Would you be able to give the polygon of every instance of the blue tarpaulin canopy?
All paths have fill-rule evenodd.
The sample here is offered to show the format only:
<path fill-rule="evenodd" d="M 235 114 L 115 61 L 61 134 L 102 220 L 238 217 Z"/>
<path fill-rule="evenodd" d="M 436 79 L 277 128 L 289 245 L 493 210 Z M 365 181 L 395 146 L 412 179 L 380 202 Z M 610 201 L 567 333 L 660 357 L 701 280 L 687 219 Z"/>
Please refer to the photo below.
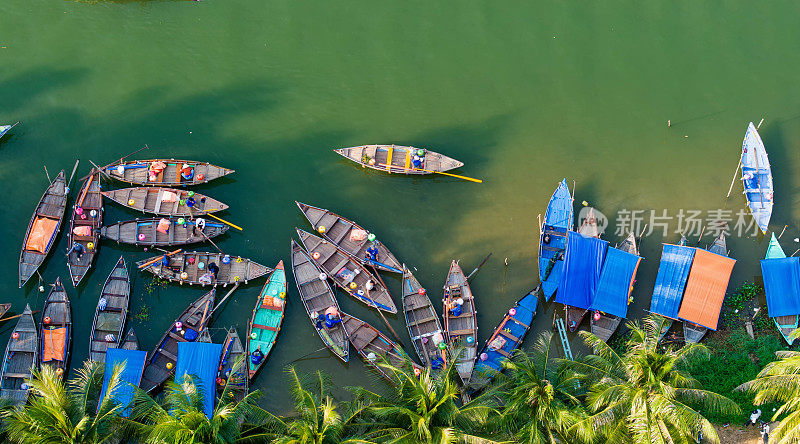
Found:
<path fill-rule="evenodd" d="M 588 309 L 597 287 L 607 247 L 608 242 L 597 238 L 586 237 L 576 232 L 569 232 L 568 235 L 564 261 L 564 268 L 556 296 L 555 301 L 567 305 L 579 308 Z"/>
<path fill-rule="evenodd" d="M 175 382 L 181 384 L 185 375 L 193 375 L 193 381 L 204 396 L 204 412 L 209 419 L 213 414 L 215 397 L 216 379 L 223 345 L 218 344 L 199 342 L 179 342 L 175 373 Z"/>
<path fill-rule="evenodd" d="M 120 375 L 121 384 L 116 389 L 113 394 L 119 404 L 128 406 L 123 411 L 122 416 L 126 417 L 130 414 L 131 408 L 130 403 L 134 396 L 136 387 L 138 387 L 141 380 L 147 355 L 145 351 L 121 349 L 115 348 L 108 348 L 105 356 L 104 378 L 100 397 L 103 398 L 107 391 L 115 366 L 124 364 L 124 368 Z"/>
<path fill-rule="evenodd" d="M 624 318 L 627 316 L 628 299 L 641 257 L 615 248 L 609 248 L 604 261 L 600 278 L 595 295 L 591 302 L 590 309 Z"/>
<path fill-rule="evenodd" d="M 694 256 L 695 248 L 668 244 L 664 244 L 652 298 L 650 312 L 677 320 L 679 309 Z"/>
<path fill-rule="evenodd" d="M 800 258 L 796 257 L 774 259 L 761 259 L 761 265 L 768 309 L 769 317 L 800 315 Z"/>

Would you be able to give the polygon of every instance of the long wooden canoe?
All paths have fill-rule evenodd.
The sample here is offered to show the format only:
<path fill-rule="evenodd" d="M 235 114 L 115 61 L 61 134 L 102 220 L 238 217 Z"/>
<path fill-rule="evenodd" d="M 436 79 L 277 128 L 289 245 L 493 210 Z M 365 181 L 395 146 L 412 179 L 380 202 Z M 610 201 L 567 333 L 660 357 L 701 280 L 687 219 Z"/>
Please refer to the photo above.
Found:
<path fill-rule="evenodd" d="M 706 327 L 684 320 L 683 325 L 684 339 L 687 344 L 694 343 L 698 343 L 704 336 L 708 330 Z M 724 231 L 723 230 L 708 249 L 709 252 L 728 257 L 728 253 L 726 239 Z"/>
<path fill-rule="evenodd" d="M 473 371 L 477 352 L 477 323 L 474 296 L 464 273 L 457 261 L 453 260 L 450 267 L 444 286 L 444 306 L 443 310 L 444 328 L 446 335 L 446 340 L 454 351 L 463 347 L 463 351 L 458 357 L 455 362 L 456 367 L 463 384 L 467 384 Z M 456 316 L 452 311 L 457 305 L 461 305 L 461 313 Z"/>
<path fill-rule="evenodd" d="M 99 173 L 95 173 L 87 178 L 82 187 L 72 211 L 69 235 L 67 263 L 73 286 L 77 286 L 92 266 L 99 247 L 100 230 L 102 226 L 103 208 Z M 84 252 L 79 256 L 75 248 L 76 244 L 80 244 Z M 76 234 L 79 230 L 82 234 Z"/>
<path fill-rule="evenodd" d="M 89 359 L 98 362 L 104 362 L 107 348 L 119 347 L 121 342 L 128 310 L 130 291 L 130 278 L 124 258 L 120 257 L 103 285 L 96 309 L 90 334 Z M 100 308 L 104 304 L 106 308 Z"/>
<path fill-rule="evenodd" d="M 60 230 L 67 203 L 65 172 L 62 169 L 53 182 L 48 187 L 39 201 L 28 225 L 23 239 L 19 263 L 19 284 L 20 288 L 34 275 L 49 253 Z"/>
<path fill-rule="evenodd" d="M 234 170 L 223 168 L 209 163 L 186 160 L 166 159 L 151 159 L 149 160 L 139 160 L 116 162 L 108 165 L 103 168 L 104 173 L 115 179 L 132 184 L 150 186 L 184 186 L 205 183 L 234 172 Z M 162 162 L 167 166 L 154 176 L 152 181 L 149 173 L 151 168 L 156 162 Z M 181 176 L 180 171 L 187 166 L 193 170 L 192 178 L 187 180 Z"/>
<path fill-rule="evenodd" d="M 328 283 L 326 274 L 321 271 L 314 263 L 309 255 L 295 241 L 291 239 L 291 257 L 292 271 L 300 297 L 312 325 L 315 329 L 323 343 L 338 357 L 346 363 L 349 358 L 349 352 L 348 335 L 342 322 L 333 324 L 329 327 L 319 318 L 329 312 L 339 312 L 339 306 L 332 289 Z"/>
<path fill-rule="evenodd" d="M 5 134 L 6 134 L 17 125 L 20 123 L 19 121 L 11 125 L 0 125 L 0 139 L 2 139 Z"/>
<path fill-rule="evenodd" d="M 800 315 L 790 315 L 776 316 L 772 318 L 778 330 L 789 346 L 793 344 L 795 338 L 790 337 L 793 332 L 800 326 Z M 786 258 L 786 255 L 777 238 L 773 231 L 765 256 L 765 259 L 777 259 Z M 762 261 L 762 268 L 764 265 Z"/>
<path fill-rule="evenodd" d="M 182 245 L 201 242 L 225 233 L 229 227 L 225 224 L 207 221 L 203 230 L 196 229 L 194 220 L 184 220 L 183 224 L 178 223 L 181 219 L 174 217 L 165 218 L 155 217 L 123 221 L 102 227 L 101 235 L 107 239 L 121 243 L 143 246 L 163 246 Z M 169 221 L 169 227 L 166 233 L 156 230 L 161 220 Z"/>
<path fill-rule="evenodd" d="M 317 232 L 321 234 L 328 241 L 334 244 L 343 251 L 359 261 L 364 265 L 369 265 L 381 270 L 398 273 L 402 273 L 401 264 L 387 247 L 361 226 L 352 221 L 325 209 L 308 205 L 295 201 L 298 207 Z M 370 258 L 367 250 L 373 246 L 378 249 L 376 261 Z M 370 241 L 371 235 L 374 240 Z"/>
<path fill-rule="evenodd" d="M 44 303 L 42 311 L 39 334 L 40 342 L 40 364 L 51 366 L 54 370 L 64 372 L 68 369 L 67 364 L 69 357 L 73 331 L 70 301 L 61 280 L 57 278 Z"/>
<path fill-rule="evenodd" d="M 390 173 L 424 175 L 433 172 L 443 172 L 458 168 L 464 165 L 464 163 L 434 151 L 422 149 L 423 159 L 420 169 L 413 167 L 413 157 L 419 153 L 420 149 L 415 147 L 391 145 L 365 145 L 354 147 L 335 149 L 336 153 L 365 167 Z"/>
<path fill-rule="evenodd" d="M 413 367 L 418 367 L 401 347 L 373 326 L 364 321 L 342 312 L 344 326 L 348 333 L 350 342 L 365 362 L 372 367 L 383 377 L 392 381 L 388 371 L 379 365 L 386 363 L 402 369 L 409 362 Z"/>
<path fill-rule="evenodd" d="M 585 236 L 590 237 L 601 238 L 597 224 L 597 220 L 594 212 L 594 208 L 589 207 L 586 216 L 577 232 Z M 572 332 L 576 331 L 579 327 L 588 311 L 587 309 L 565 305 L 566 319 L 568 328 Z"/>
<path fill-rule="evenodd" d="M 120 347 L 121 349 L 130 350 L 139 350 L 139 344 L 138 339 L 133 329 L 130 329 L 126 335 L 125 338 Z"/>
<path fill-rule="evenodd" d="M 367 305 L 372 306 L 389 313 L 397 313 L 397 309 L 390 293 L 368 269 L 331 243 L 310 233 L 296 229 L 301 242 L 317 266 L 325 272 L 336 284 L 354 298 Z M 367 295 L 366 289 L 368 282 L 372 287 Z"/>
<path fill-rule="evenodd" d="M 439 359 L 443 361 L 447 358 L 445 352 L 439 349 L 439 344 L 444 343 L 444 334 L 437 314 L 426 291 L 410 271 L 404 265 L 404 270 L 402 282 L 402 302 L 404 315 L 411 340 L 418 356 L 424 366 L 430 367 L 435 360 Z"/>
<path fill-rule="evenodd" d="M 566 177 L 559 184 L 550 199 L 543 220 L 541 221 L 539 249 L 538 253 L 539 273 L 542 290 L 546 301 L 552 297 L 559 285 L 564 266 L 563 259 L 568 232 L 573 230 L 573 198 L 568 188 Z"/>
<path fill-rule="evenodd" d="M 248 355 L 252 356 L 257 350 L 261 355 L 261 360 L 256 365 L 251 358 L 248 363 L 248 378 L 252 379 L 266 361 L 277 339 L 285 313 L 287 285 L 283 261 L 281 260 L 276 266 L 264 286 L 257 300 L 248 328 Z"/>
<path fill-rule="evenodd" d="M 179 283 L 197 284 L 202 286 L 209 285 L 226 287 L 228 284 L 245 283 L 271 272 L 272 269 L 245 258 L 209 252 L 182 252 L 168 256 L 169 266 L 163 266 L 163 260 L 158 260 L 145 268 L 160 278 Z M 214 263 L 220 268 L 215 280 L 207 268 L 210 263 Z M 156 256 L 137 262 L 139 266 L 160 258 Z M 230 259 L 226 265 L 223 260 L 226 256 Z"/>
<path fill-rule="evenodd" d="M 774 205 L 774 191 L 771 167 L 763 142 L 756 127 L 750 122 L 743 142 L 741 158 L 741 178 L 747 203 L 756 222 L 763 234 L 766 234 Z"/>
<path fill-rule="evenodd" d="M 164 335 L 155 347 L 148 355 L 140 386 L 145 392 L 151 392 L 165 382 L 168 378 L 174 374 L 179 342 L 195 341 L 206 328 L 209 322 L 215 299 L 215 289 L 213 289 L 191 304 L 169 327 Z"/>
<path fill-rule="evenodd" d="M 617 329 L 621 323 L 622 319 L 618 316 L 597 311 L 593 315 L 590 319 L 590 331 L 603 341 L 608 341 L 613 334 Z M 632 231 L 621 244 L 617 248 L 625 252 L 638 256 L 639 254 L 639 249 L 636 243 L 636 237 Z M 628 291 L 628 297 L 633 289 L 633 282 Z M 635 280 L 635 272 L 634 277 Z"/>
<path fill-rule="evenodd" d="M 123 206 L 140 211 L 159 215 L 188 217 L 223 211 L 229 206 L 208 196 L 186 190 L 170 188 L 133 187 L 101 192 L 102 195 Z M 189 207 L 186 202 L 191 196 L 195 201 L 194 206 Z"/>
<path fill-rule="evenodd" d="M 224 385 L 217 385 L 217 392 L 218 396 L 222 396 L 226 387 L 235 401 L 240 401 L 247 395 L 249 388 L 249 378 L 246 374 L 247 362 L 249 361 L 247 352 L 242 343 L 235 326 L 228 329 L 223 346 L 219 368 L 218 377 L 226 381 Z M 236 365 L 240 359 L 244 359 L 237 367 Z"/>
<path fill-rule="evenodd" d="M 0 305 L 0 321 L 3 321 L 4 319 L 5 314 L 11 309 L 12 305 L 11 303 L 3 303 L 1 304 Z"/>
<path fill-rule="evenodd" d="M 0 374 L 0 398 L 10 399 L 17 406 L 24 405 L 27 401 L 29 393 L 28 389 L 23 388 L 26 379 L 31 379 L 33 371 L 36 367 L 38 359 L 38 336 L 35 321 L 30 306 L 27 305 L 9 338 L 3 362 L 2 372 Z"/>

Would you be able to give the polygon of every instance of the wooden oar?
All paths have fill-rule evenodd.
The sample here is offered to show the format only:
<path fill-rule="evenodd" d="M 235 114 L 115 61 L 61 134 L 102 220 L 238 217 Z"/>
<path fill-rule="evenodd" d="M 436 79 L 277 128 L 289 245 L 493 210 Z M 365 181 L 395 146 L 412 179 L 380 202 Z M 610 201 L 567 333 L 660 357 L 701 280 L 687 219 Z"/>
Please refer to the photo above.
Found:
<path fill-rule="evenodd" d="M 121 163 L 124 159 L 133 155 L 146 149 L 149 149 L 149 147 L 146 143 L 145 146 L 125 156 L 120 158 L 119 161 L 116 161 L 108 164 L 101 168 L 101 170 L 104 170 L 109 166 L 115 163 L 119 162 Z M 90 174 L 80 179 L 81 181 L 84 180 L 93 174 L 93 173 Z"/>
<path fill-rule="evenodd" d="M 206 215 L 211 217 L 236 229 L 240 231 L 244 230 L 240 227 L 234 224 L 224 220 L 212 214 L 208 213 Z"/>
<path fill-rule="evenodd" d="M 365 286 L 366 294 L 367 299 L 373 304 L 373 306 L 379 314 L 381 318 L 384 322 L 395 338 L 399 342 L 404 346 L 399 336 L 395 331 L 383 314 L 382 310 L 380 310 L 376 302 L 371 298 L 370 294 L 370 290 Z M 377 275 L 377 270 L 373 269 Z M 386 289 L 385 284 L 383 289 Z"/>
<path fill-rule="evenodd" d="M 65 194 L 69 194 L 69 187 L 76 171 L 78 167 L 80 160 L 78 159 L 75 164 L 73 168 L 72 172 L 66 186 Z"/>
<path fill-rule="evenodd" d="M 492 254 L 492 252 L 490 252 L 480 264 L 467 276 L 466 280 L 469 281 L 469 280 L 474 274 L 478 272 L 478 271 L 486 262 Z"/>
<path fill-rule="evenodd" d="M 237 289 L 240 284 L 241 283 L 237 282 L 220 301 L 211 311 L 209 315 L 214 313 L 215 310 L 219 308 L 232 293 Z"/>
<path fill-rule="evenodd" d="M 450 173 L 443 172 L 413 167 L 409 169 L 412 171 L 421 171 L 431 173 L 439 174 L 453 177 L 461 179 L 478 183 L 482 183 L 482 180 L 454 174 Z M 406 171 L 406 169 L 384 164 L 376 163 L 377 165 L 389 168 L 390 169 L 394 168 L 398 172 L 402 171 Z"/>
<path fill-rule="evenodd" d="M 158 257 L 151 260 L 139 266 L 138 265 L 138 269 L 142 269 L 146 268 L 162 259 L 162 257 Z M 168 257 L 178 253 L 182 251 L 182 249 L 178 249 L 164 255 L 168 256 Z"/>
<path fill-rule="evenodd" d="M 6 318 L 0 318 L 0 322 L 1 322 L 18 318 L 24 315 L 24 313 L 21 314 Z M 32 311 L 32 314 L 35 314 L 39 312 L 39 310 L 34 310 L 36 311 Z"/>
<path fill-rule="evenodd" d="M 287 365 L 292 364 L 302 359 L 319 352 L 328 349 L 328 347 L 326 346 L 301 356 L 301 357 L 295 359 L 284 364 L 284 366 Z"/>

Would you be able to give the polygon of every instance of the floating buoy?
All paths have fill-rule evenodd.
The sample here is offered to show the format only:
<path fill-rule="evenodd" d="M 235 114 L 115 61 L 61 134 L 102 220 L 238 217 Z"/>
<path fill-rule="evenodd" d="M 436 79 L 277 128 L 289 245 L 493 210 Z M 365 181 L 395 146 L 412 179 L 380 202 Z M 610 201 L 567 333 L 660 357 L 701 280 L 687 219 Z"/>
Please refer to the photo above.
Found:
<path fill-rule="evenodd" d="M 204 269 L 205 265 L 202 261 L 198 262 L 197 267 L 197 268 L 201 270 Z"/>
<path fill-rule="evenodd" d="M 320 234 L 324 234 L 326 231 L 326 227 L 322 225 L 320 225 L 317 229 L 317 230 Z"/>
<path fill-rule="evenodd" d="M 440 342 L 437 346 L 440 350 L 444 350 L 448 347 L 447 346 L 444 342 Z"/>
<path fill-rule="evenodd" d="M 197 181 L 203 181 L 204 179 L 204 175 L 201 173 L 196 176 Z"/>
<path fill-rule="evenodd" d="M 182 322 L 178 321 L 176 321 L 174 325 L 176 330 L 180 330 L 182 327 Z"/>
<path fill-rule="evenodd" d="M 19 339 L 20 336 L 18 332 L 14 332 L 13 334 L 12 332 L 12 339 L 17 340 L 15 339 Z"/>
<path fill-rule="evenodd" d="M 418 156 L 423 157 L 425 154 L 425 150 L 423 149 L 418 149 L 416 153 Z"/>
<path fill-rule="evenodd" d="M 327 279 L 327 275 L 324 273 L 320 273 L 318 277 L 320 281 L 325 281 Z"/>
<path fill-rule="evenodd" d="M 481 353 L 480 358 L 481 361 L 486 361 L 488 358 L 488 354 L 484 352 L 485 353 Z"/>
<path fill-rule="evenodd" d="M 216 381 L 217 385 L 224 386 L 225 384 L 225 380 L 223 378 L 219 377 L 215 379 L 217 380 Z"/>
<path fill-rule="evenodd" d="M 146 235 L 144 233 L 140 233 L 138 236 L 138 240 L 140 241 L 144 241 L 146 239 Z"/>
<path fill-rule="evenodd" d="M 354 290 L 356 289 L 358 285 L 354 282 L 352 282 L 349 284 L 349 288 Z"/>
<path fill-rule="evenodd" d="M 257 333 L 253 332 L 252 332 L 250 336 L 250 338 L 254 340 L 258 338 L 258 337 Z"/>
<path fill-rule="evenodd" d="M 367 356 L 367 358 L 370 362 L 374 362 L 377 360 L 377 356 L 374 352 L 370 352 Z"/>
<path fill-rule="evenodd" d="M 317 260 L 321 257 L 320 253 L 315 251 L 315 252 L 312 253 L 312 258 L 316 260 Z"/>
<path fill-rule="evenodd" d="M 421 370 L 415 366 L 414 371 L 415 376 L 419 377 L 421 374 Z"/>
<path fill-rule="evenodd" d="M 184 199 L 180 199 L 179 201 L 179 205 L 182 206 L 186 205 L 185 204 L 185 200 Z"/>
<path fill-rule="evenodd" d="M 371 159 L 373 158 L 369 159 L 368 163 L 370 166 L 374 166 L 376 162 L 375 159 Z"/>
<path fill-rule="evenodd" d="M 279 293 L 279 296 L 281 299 L 285 299 L 286 295 L 286 293 L 282 291 L 282 292 Z"/>
<path fill-rule="evenodd" d="M 370 242 L 374 242 L 376 238 L 376 237 L 373 233 L 369 233 L 367 237 Z"/>
<path fill-rule="evenodd" d="M 22 383 L 20 387 L 23 390 L 27 390 L 31 387 L 26 383 Z"/>
<path fill-rule="evenodd" d="M 317 311 L 312 311 L 309 316 L 310 318 L 310 319 L 314 320 L 318 319 L 319 315 Z"/>
<path fill-rule="evenodd" d="M 189 257 L 187 260 L 188 263 L 190 264 L 194 264 L 195 262 L 195 258 L 193 257 Z"/>
<path fill-rule="evenodd" d="M 359 290 L 355 293 L 358 295 L 363 297 L 365 294 L 363 290 Z"/>
<path fill-rule="evenodd" d="M 234 278 L 234 282 L 238 282 L 240 281 L 240 277 L 239 276 L 235 276 Z"/>
<path fill-rule="evenodd" d="M 418 290 L 418 294 L 421 295 L 425 295 L 426 293 L 426 292 L 425 288 L 422 288 L 422 287 Z"/>
<path fill-rule="evenodd" d="M 177 221 L 178 225 L 184 225 L 186 221 L 185 220 L 185 219 L 181 217 Z"/>
<path fill-rule="evenodd" d="M 57 368 L 55 372 L 58 376 L 62 376 L 64 372 L 65 371 L 61 368 Z"/>
<path fill-rule="evenodd" d="M 129 199 L 128 201 L 128 205 L 131 206 L 135 205 L 136 202 L 135 199 Z"/>
<path fill-rule="evenodd" d="M 195 193 L 194 191 L 190 191 L 187 193 L 188 197 L 192 197 L 196 194 Z"/>
<path fill-rule="evenodd" d="M 83 214 L 83 210 L 82 207 L 76 207 L 75 209 L 75 213 L 79 215 L 81 215 Z"/>
<path fill-rule="evenodd" d="M 511 316 L 515 316 L 517 312 L 515 308 L 511 308 L 510 310 L 509 308 L 508 314 Z"/>
<path fill-rule="evenodd" d="M 52 321 L 52 319 L 48 316 L 47 316 L 43 318 L 43 323 L 46 324 L 50 324 Z"/>
<path fill-rule="evenodd" d="M 582 203 L 583 206 L 587 206 L 589 205 L 587 201 L 585 200 L 583 200 Z"/>
<path fill-rule="evenodd" d="M 469 345 L 470 344 L 474 343 L 475 340 L 473 336 L 467 336 L 466 341 Z"/>
<path fill-rule="evenodd" d="M 97 211 L 93 209 L 93 210 L 90 211 L 90 216 L 93 218 L 97 216 Z"/>
<path fill-rule="evenodd" d="M 231 261 L 231 257 L 228 255 L 224 255 L 226 256 L 223 256 L 222 260 L 221 260 L 223 264 L 229 264 Z"/>
<path fill-rule="evenodd" d="M 599 311 L 595 311 L 594 315 L 593 313 L 593 318 L 595 321 L 599 321 L 601 319 L 601 315 Z"/>
<path fill-rule="evenodd" d="M 90 250 L 92 250 L 94 247 L 94 243 L 92 242 L 88 242 L 87 244 L 87 248 Z"/>
<path fill-rule="evenodd" d="M 173 367 L 173 363 L 169 362 L 167 362 L 165 366 L 167 370 L 171 370 Z"/>

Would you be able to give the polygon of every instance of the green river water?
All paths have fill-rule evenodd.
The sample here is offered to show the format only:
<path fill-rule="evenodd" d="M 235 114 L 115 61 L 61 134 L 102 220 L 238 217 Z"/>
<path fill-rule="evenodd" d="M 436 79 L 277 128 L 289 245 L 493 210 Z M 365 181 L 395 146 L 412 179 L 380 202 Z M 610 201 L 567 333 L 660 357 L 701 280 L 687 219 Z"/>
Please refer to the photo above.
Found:
<path fill-rule="evenodd" d="M 800 7 L 789 2 L 508 2 L 232 1 L 76 2 L 57 0 L 4 0 L 0 20 L 0 122 L 24 121 L 0 145 L 0 258 L 0 292 L 19 314 L 27 301 L 37 310 L 45 299 L 33 282 L 20 291 L 16 284 L 19 247 L 33 208 L 47 184 L 43 163 L 52 175 L 81 159 L 78 178 L 90 170 L 89 160 L 105 164 L 148 143 L 140 158 L 169 157 L 203 160 L 237 170 L 235 174 L 196 189 L 231 205 L 221 216 L 245 228 L 243 232 L 230 231 L 216 242 L 225 250 L 271 266 L 288 256 L 293 227 L 310 228 L 294 205 L 295 199 L 337 211 L 375 232 L 430 290 L 437 308 L 450 259 L 459 259 L 468 274 L 489 251 L 495 253 L 473 280 L 482 343 L 511 304 L 537 284 L 538 217 L 562 176 L 576 183 L 576 210 L 584 199 L 611 217 L 624 208 L 677 214 L 681 210 L 742 210 L 741 185 L 725 200 L 748 121 L 765 121 L 760 130 L 772 162 L 777 192 L 771 228 L 789 227 L 781 240 L 788 254 L 798 248 L 798 175 L 800 136 L 800 29 L 795 24 Z M 333 154 L 331 148 L 370 143 L 392 143 L 427 147 L 466 162 L 457 173 L 484 179 L 483 185 L 445 177 L 412 178 L 367 171 Z M 291 404 L 283 369 L 288 362 L 322 346 L 307 319 L 290 276 L 289 305 L 278 343 L 255 383 L 272 411 L 287 412 Z M 136 272 L 130 313 L 148 312 L 148 320 L 130 319 L 144 349 L 150 350 L 169 324 L 203 289 L 170 285 L 148 292 L 149 275 Z M 152 254 L 104 242 L 94 270 L 77 290 L 69 288 L 75 325 L 71 364 L 78 367 L 88 355 L 88 335 L 101 284 L 121 253 L 131 263 Z M 675 220 L 666 239 L 657 233 L 643 238 L 641 267 L 629 316 L 638 319 L 648 307 L 663 241 L 677 241 Z M 324 369 L 341 385 L 382 385 L 355 356 L 345 366 L 325 351 L 296 363 L 301 371 Z M 732 256 L 738 259 L 730 288 L 757 275 L 767 242 L 747 236 L 728 239 Z M 243 332 L 263 279 L 239 289 L 214 317 L 214 328 L 236 325 Z M 41 271 L 45 280 L 68 279 L 65 262 L 66 238 L 62 235 Z M 377 314 L 339 292 L 342 308 L 386 330 Z M 551 327 L 556 304 L 541 305 L 531 336 Z M 138 214 L 108 202 L 105 221 L 131 219 Z M 400 279 L 385 276 L 399 306 Z M 409 344 L 402 316 L 389 319 Z M 13 321 L 0 326 L 1 348 L 13 327 Z M 623 238 L 612 231 L 604 236 L 614 244 Z"/>

